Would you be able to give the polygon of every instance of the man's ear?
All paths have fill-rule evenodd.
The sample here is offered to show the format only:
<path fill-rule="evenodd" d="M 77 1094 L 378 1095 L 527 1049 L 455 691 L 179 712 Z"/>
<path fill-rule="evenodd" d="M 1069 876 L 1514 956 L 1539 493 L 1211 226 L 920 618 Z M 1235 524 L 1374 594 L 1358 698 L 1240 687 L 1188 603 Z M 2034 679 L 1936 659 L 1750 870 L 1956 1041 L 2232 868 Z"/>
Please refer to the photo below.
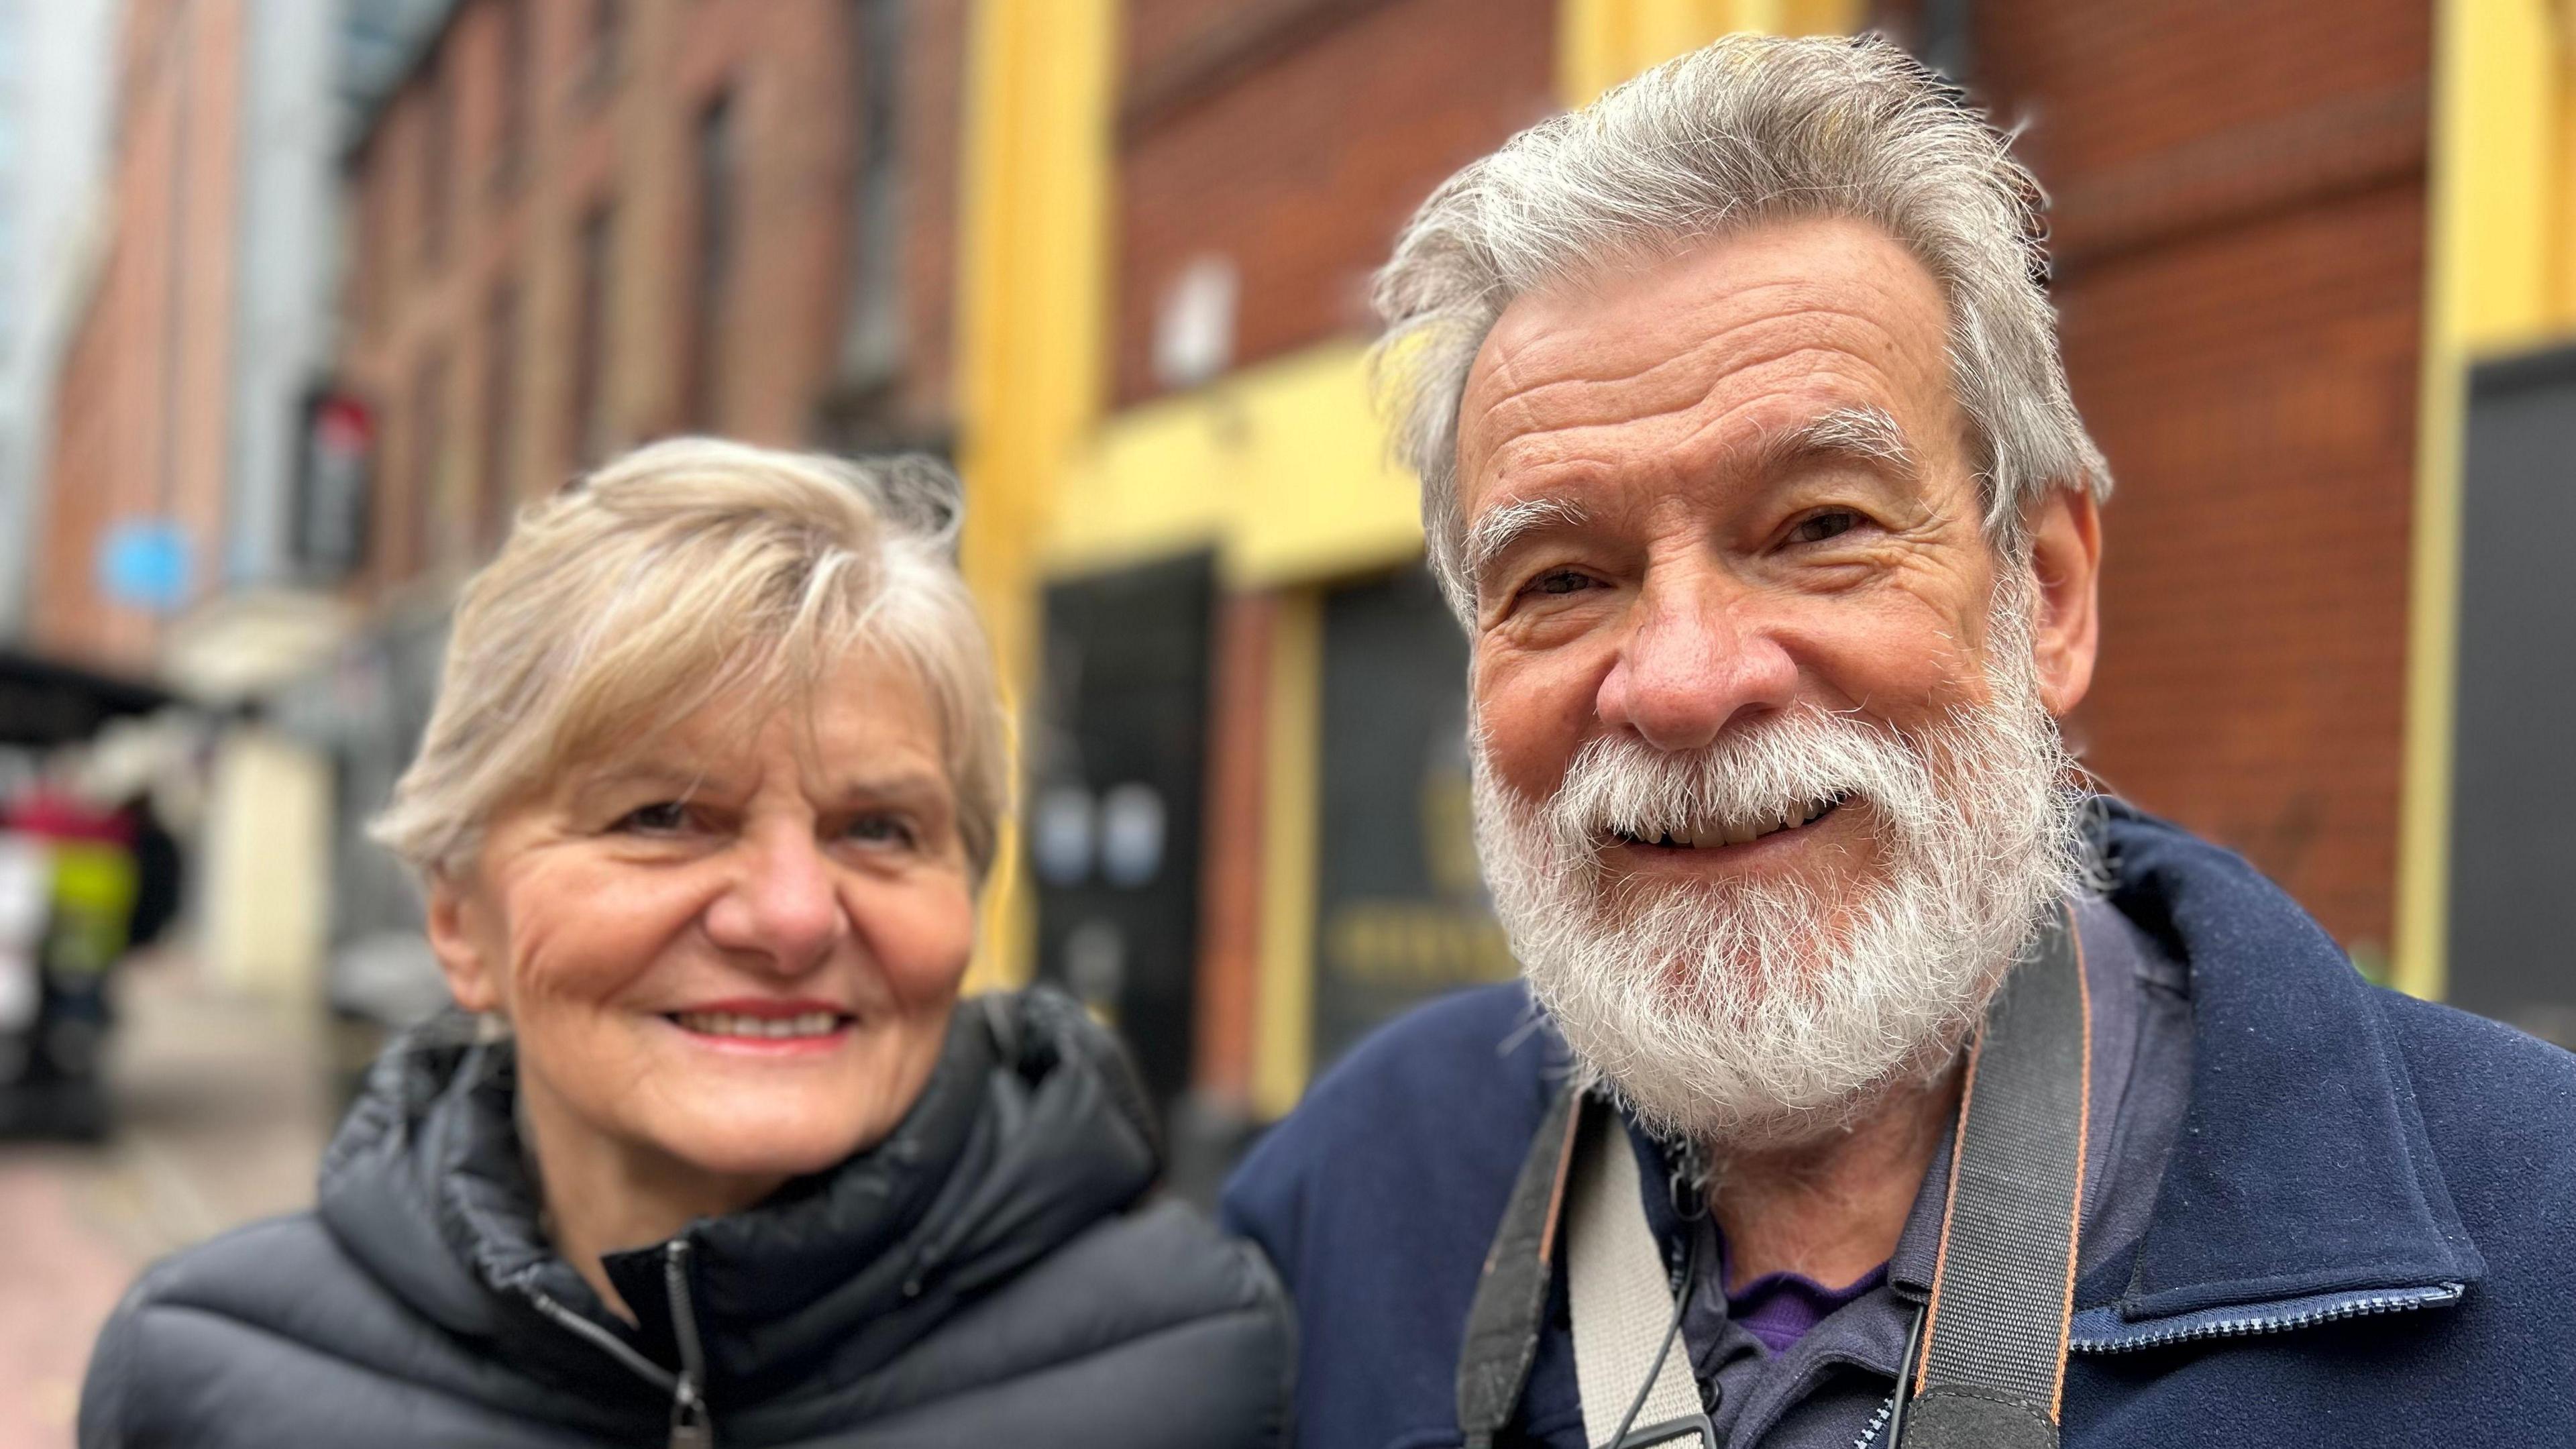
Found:
<path fill-rule="evenodd" d="M 2090 491 L 2053 486 L 2031 505 L 2026 520 L 2038 593 L 2034 630 L 2035 659 L 2042 702 L 2052 716 L 2065 718 L 2087 695 L 2098 650 L 2098 581 L 2101 547 L 2098 507 Z"/>
<path fill-rule="evenodd" d="M 493 958 L 490 907 L 475 886 L 441 869 L 429 881 L 426 929 L 429 942 L 458 1006 L 480 1014 L 500 1011 L 506 1003 L 502 987 L 507 963 Z"/>

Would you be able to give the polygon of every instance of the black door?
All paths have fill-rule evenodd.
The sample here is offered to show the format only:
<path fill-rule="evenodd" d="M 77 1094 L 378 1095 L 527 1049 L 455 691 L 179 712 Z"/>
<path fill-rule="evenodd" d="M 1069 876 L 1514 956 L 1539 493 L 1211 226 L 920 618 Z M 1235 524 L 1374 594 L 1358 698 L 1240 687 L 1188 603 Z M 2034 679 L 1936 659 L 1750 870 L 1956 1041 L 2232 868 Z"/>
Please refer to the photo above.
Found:
<path fill-rule="evenodd" d="M 1383 1019 L 1437 994 L 1514 975 L 1515 965 L 1483 891 L 1472 834 L 1466 728 L 1468 651 L 1463 635 L 1421 568 L 1333 590 L 1324 603 L 1314 1048 L 1318 1070 Z"/>
<path fill-rule="evenodd" d="M 2568 541 L 2576 538 L 2576 347 L 2477 367 L 2471 379 L 2464 486 L 2448 951 L 2450 1001 L 2576 1047 L 2576 789 L 2567 749 L 2576 712 L 2576 568 L 2568 561 Z"/>
<path fill-rule="evenodd" d="M 1029 862 L 1037 886 L 1039 975 L 1067 988 L 1122 1030 L 1135 1052 L 1150 1091 L 1167 1103 L 1188 1087 L 1193 1062 L 1199 846 L 1213 577 L 1212 558 L 1201 555 L 1062 582 L 1046 590 L 1044 695 L 1026 815 Z"/>

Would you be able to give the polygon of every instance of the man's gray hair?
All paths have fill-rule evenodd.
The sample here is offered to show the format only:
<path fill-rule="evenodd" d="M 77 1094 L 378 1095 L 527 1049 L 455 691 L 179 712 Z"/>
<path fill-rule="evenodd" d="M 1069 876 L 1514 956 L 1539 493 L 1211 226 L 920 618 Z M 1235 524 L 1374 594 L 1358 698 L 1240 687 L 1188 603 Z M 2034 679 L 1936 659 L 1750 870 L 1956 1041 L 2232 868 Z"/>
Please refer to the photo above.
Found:
<path fill-rule="evenodd" d="M 1419 208 L 1375 282 L 1374 301 L 1388 329 L 1372 359 L 1399 457 L 1419 474 L 1430 567 L 1462 622 L 1474 618 L 1457 476 L 1458 415 L 1472 362 L 1499 316 L 1516 297 L 1604 266 L 1648 264 L 1694 243 L 1771 220 L 1820 215 L 1852 216 L 1880 225 L 1923 263 L 1946 291 L 1953 384 L 1971 429 L 1990 540 L 2018 557 L 2023 506 L 2051 486 L 2109 494 L 2109 471 L 2071 403 L 2047 293 L 2040 190 L 2001 134 L 1942 80 L 1884 39 L 1792 39 L 1734 34 L 1637 77 L 1580 110 L 1539 123 L 1451 177 Z"/>

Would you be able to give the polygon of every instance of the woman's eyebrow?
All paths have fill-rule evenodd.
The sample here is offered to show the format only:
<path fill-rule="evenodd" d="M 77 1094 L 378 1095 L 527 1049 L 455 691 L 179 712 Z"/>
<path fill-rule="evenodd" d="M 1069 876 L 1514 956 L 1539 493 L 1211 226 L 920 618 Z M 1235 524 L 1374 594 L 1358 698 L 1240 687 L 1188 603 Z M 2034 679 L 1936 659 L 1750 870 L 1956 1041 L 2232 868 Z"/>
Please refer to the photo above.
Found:
<path fill-rule="evenodd" d="M 582 797 L 634 788 L 667 790 L 682 798 L 710 792 L 722 795 L 727 787 L 722 780 L 701 768 L 687 767 L 660 761 L 645 760 L 627 762 L 605 767 L 581 776 L 575 787 L 576 796 Z"/>
<path fill-rule="evenodd" d="M 831 783 L 828 797 L 844 802 L 889 799 L 911 800 L 938 796 L 946 786 L 946 777 L 942 771 L 926 767 L 897 769 L 876 773 L 844 775 Z"/>

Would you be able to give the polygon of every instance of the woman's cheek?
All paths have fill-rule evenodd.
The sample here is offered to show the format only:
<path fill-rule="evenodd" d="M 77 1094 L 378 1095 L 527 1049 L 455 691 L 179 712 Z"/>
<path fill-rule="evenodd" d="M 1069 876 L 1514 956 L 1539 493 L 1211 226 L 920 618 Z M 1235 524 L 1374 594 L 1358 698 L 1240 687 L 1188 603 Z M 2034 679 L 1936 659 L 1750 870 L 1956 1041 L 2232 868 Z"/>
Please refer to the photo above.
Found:
<path fill-rule="evenodd" d="M 638 890 L 625 871 L 561 868 L 531 872 L 513 904 L 511 958 L 514 993 L 531 1002 L 598 1004 L 609 1002 L 650 969 L 656 954 L 650 942 L 662 905 L 656 891 Z"/>
<path fill-rule="evenodd" d="M 887 970 L 894 993 L 907 1002 L 942 1001 L 954 995 L 972 956 L 975 924 L 972 893 L 962 877 L 941 873 L 854 903 L 856 919 L 882 921 L 874 954 Z"/>

